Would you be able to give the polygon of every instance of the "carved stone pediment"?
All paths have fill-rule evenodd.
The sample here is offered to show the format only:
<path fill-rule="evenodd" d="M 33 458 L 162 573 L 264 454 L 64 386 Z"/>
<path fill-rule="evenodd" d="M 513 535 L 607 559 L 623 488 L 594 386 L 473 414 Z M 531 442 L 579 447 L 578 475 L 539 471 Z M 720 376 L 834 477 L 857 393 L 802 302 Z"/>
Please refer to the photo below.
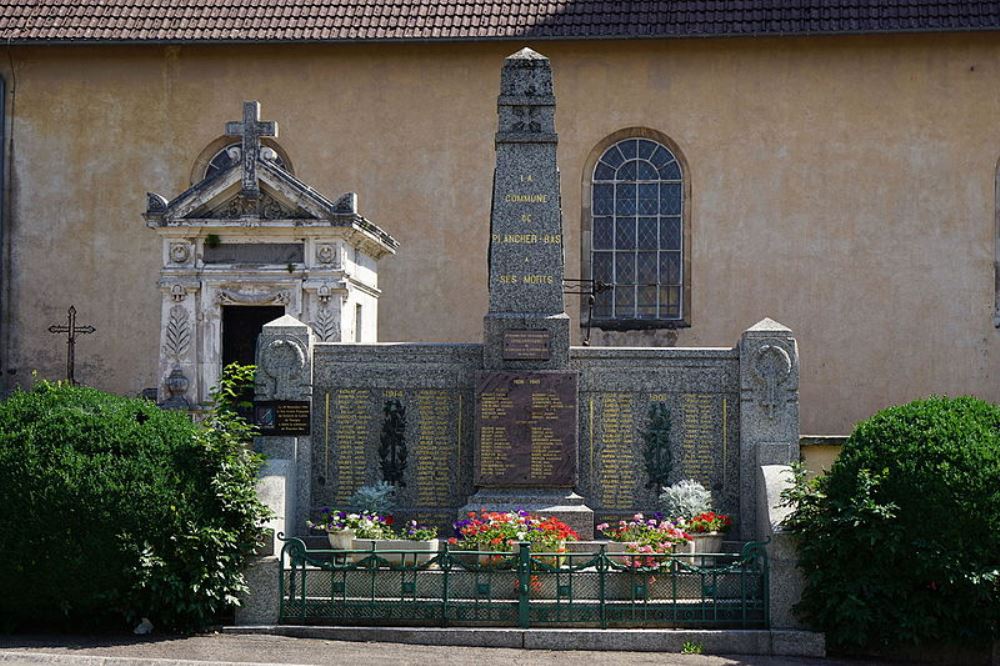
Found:
<path fill-rule="evenodd" d="M 293 203 L 284 201 L 266 191 L 262 191 L 258 197 L 247 197 L 241 191 L 226 197 L 220 197 L 205 204 L 185 217 L 191 219 L 209 219 L 228 220 L 249 218 L 254 219 L 274 220 L 285 219 L 315 219 L 315 216 L 310 214 Z"/>

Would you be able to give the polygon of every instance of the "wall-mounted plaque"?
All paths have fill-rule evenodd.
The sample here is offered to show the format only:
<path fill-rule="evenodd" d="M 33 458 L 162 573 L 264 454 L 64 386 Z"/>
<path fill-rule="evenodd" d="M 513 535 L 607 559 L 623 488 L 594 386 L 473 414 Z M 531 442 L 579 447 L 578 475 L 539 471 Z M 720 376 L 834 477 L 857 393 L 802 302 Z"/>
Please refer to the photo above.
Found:
<path fill-rule="evenodd" d="M 310 434 L 310 401 L 259 401 L 254 403 L 254 423 L 258 428 L 262 436 L 298 436 Z"/>
<path fill-rule="evenodd" d="M 476 423 L 477 442 L 475 484 L 483 486 L 513 486 L 572 487 L 575 483 L 577 448 L 577 374 L 568 372 L 498 372 L 481 375 L 477 386 Z"/>
<path fill-rule="evenodd" d="M 552 332 L 544 329 L 537 330 L 509 330 L 503 333 L 502 354 L 503 360 L 529 360 L 548 361 L 551 357 L 550 341 Z"/>

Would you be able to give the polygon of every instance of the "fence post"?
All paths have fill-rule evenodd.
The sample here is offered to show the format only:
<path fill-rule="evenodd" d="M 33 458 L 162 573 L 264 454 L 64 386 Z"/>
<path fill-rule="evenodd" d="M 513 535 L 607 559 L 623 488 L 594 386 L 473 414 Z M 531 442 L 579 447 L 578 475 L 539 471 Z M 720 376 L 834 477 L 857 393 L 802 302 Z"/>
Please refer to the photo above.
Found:
<path fill-rule="evenodd" d="M 601 544 L 598 558 L 597 567 L 599 578 L 599 609 L 600 625 L 602 629 L 607 629 L 606 602 L 606 578 L 608 567 L 608 562 L 605 544 Z"/>
<path fill-rule="evenodd" d="M 445 540 L 443 554 L 439 555 L 440 558 L 439 567 L 442 571 L 443 580 L 442 583 L 442 597 L 441 620 L 441 627 L 448 626 L 448 610 L 449 588 L 449 575 L 451 567 L 451 560 L 452 556 L 449 549 L 449 544 Z"/>
<path fill-rule="evenodd" d="M 530 542 L 520 542 L 518 554 L 518 623 L 520 628 L 529 628 L 530 624 L 529 604 L 530 600 L 531 554 L 531 546 Z"/>

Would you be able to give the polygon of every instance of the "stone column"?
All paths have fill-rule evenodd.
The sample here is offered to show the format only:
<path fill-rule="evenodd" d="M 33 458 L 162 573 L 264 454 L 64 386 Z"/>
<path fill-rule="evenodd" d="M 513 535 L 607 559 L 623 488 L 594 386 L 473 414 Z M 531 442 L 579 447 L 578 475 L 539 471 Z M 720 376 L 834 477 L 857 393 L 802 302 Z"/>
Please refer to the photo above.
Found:
<path fill-rule="evenodd" d="M 743 333 L 739 343 L 740 365 L 740 539 L 753 539 L 761 537 L 757 529 L 758 468 L 767 465 L 786 465 L 799 460 L 799 362 L 797 345 L 790 329 L 770 319 L 764 319 Z"/>
<path fill-rule="evenodd" d="M 255 395 L 256 401 L 312 401 L 312 357 L 314 338 L 310 327 L 289 315 L 285 315 L 263 326 L 257 343 L 256 360 L 257 369 Z M 273 523 L 274 533 L 283 532 L 288 536 L 305 534 L 305 524 L 311 507 L 310 489 L 311 438 L 307 436 L 269 436 L 256 438 L 255 448 L 268 457 L 261 474 L 259 493 L 277 515 Z M 276 543 L 276 552 L 281 548 Z"/>

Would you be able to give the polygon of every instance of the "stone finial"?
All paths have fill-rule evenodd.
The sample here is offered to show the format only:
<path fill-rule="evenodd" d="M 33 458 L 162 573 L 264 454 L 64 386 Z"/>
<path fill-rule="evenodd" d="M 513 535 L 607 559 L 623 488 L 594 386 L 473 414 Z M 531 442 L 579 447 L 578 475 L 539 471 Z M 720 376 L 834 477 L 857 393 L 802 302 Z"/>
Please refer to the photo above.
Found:
<path fill-rule="evenodd" d="M 161 214 L 166 211 L 168 203 L 167 199 L 161 195 L 147 191 L 147 208 L 146 212 L 150 215 Z"/>
<path fill-rule="evenodd" d="M 348 192 L 337 199 L 334 203 L 334 211 L 339 214 L 357 214 L 358 208 L 357 193 L 352 192 Z"/>
<path fill-rule="evenodd" d="M 768 332 L 775 332 L 787 334 L 791 334 L 791 329 L 770 318 L 766 317 L 745 331 L 749 333 Z"/>
<path fill-rule="evenodd" d="M 507 60 L 548 60 L 548 58 L 528 47 L 525 47 L 505 59 Z"/>

